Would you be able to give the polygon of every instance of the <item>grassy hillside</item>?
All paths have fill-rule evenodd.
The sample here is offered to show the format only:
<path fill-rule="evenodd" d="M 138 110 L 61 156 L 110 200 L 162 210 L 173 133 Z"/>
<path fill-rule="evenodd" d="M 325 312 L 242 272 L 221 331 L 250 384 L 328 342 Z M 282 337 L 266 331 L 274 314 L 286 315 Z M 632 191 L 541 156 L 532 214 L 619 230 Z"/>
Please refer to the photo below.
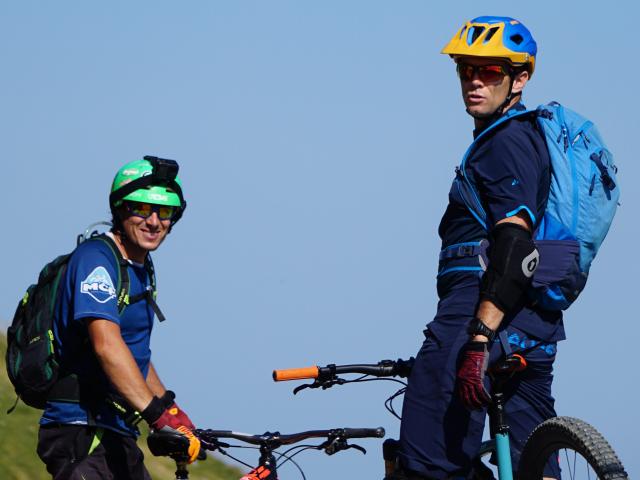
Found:
<path fill-rule="evenodd" d="M 0 479 L 7 480 L 40 480 L 50 479 L 43 464 L 36 454 L 36 449 L 38 426 L 40 411 L 29 407 L 20 402 L 14 411 L 9 416 L 5 413 L 13 404 L 15 400 L 15 394 L 6 374 L 5 362 L 6 338 L 0 333 Z M 197 480 L 238 480 L 242 474 L 238 469 L 229 466 L 213 458 L 209 458 L 205 461 L 190 466 L 190 479 Z M 146 446 L 146 441 L 140 440 L 139 444 L 145 455 L 145 463 L 153 479 L 167 479 L 174 478 L 175 464 L 169 459 L 152 456 Z"/>

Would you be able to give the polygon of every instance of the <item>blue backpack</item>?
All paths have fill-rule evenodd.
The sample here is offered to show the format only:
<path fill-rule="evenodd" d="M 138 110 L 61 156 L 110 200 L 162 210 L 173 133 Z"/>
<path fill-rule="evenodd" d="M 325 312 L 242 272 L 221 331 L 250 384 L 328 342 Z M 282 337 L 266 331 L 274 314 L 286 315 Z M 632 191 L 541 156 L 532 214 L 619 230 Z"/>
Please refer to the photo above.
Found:
<path fill-rule="evenodd" d="M 473 178 L 465 168 L 467 160 L 478 140 L 504 122 L 521 115 L 535 115 L 541 131 L 544 135 L 551 160 L 551 185 L 545 213 L 534 234 L 534 239 L 540 254 L 540 263 L 534 275 L 529 295 L 534 304 L 548 310 L 565 310 L 576 299 L 585 286 L 591 264 L 611 225 L 618 203 L 620 192 L 616 176 L 617 169 L 613 163 L 612 155 L 605 145 L 595 125 L 587 119 L 555 102 L 527 111 L 511 111 L 480 134 L 464 155 L 457 182 L 466 206 L 486 230 L 486 213 L 483 207 Z"/>

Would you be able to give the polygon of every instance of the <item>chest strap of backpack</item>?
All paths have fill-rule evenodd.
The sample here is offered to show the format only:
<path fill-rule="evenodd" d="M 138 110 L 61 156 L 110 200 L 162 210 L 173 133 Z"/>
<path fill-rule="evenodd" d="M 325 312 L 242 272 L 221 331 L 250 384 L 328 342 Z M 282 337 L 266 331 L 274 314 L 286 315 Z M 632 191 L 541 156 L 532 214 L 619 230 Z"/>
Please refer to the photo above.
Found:
<path fill-rule="evenodd" d="M 479 241 L 459 243 L 444 248 L 439 254 L 438 277 L 455 272 L 476 272 L 480 273 L 485 271 L 488 264 L 488 260 L 486 253 L 489 243 L 485 238 Z"/>

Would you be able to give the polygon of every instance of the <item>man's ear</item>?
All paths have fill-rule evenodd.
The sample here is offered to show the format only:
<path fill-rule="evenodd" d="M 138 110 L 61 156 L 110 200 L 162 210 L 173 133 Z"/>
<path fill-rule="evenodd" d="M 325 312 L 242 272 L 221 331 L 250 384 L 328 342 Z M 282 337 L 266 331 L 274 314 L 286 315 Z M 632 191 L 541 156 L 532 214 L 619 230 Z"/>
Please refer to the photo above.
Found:
<path fill-rule="evenodd" d="M 517 94 L 521 93 L 529 79 L 530 76 L 528 71 L 524 70 L 516 74 L 514 77 L 512 85 L 512 93 Z"/>

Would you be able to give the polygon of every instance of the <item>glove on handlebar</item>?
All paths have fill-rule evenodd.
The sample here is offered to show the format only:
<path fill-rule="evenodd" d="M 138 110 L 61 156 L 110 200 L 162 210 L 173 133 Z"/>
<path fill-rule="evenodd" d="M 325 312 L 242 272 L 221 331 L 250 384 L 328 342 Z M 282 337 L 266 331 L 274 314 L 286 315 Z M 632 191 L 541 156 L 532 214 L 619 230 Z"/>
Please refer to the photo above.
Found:
<path fill-rule="evenodd" d="M 161 431 L 166 431 L 182 435 L 189 440 L 188 454 L 190 463 L 196 460 L 200 451 L 200 440 L 194 435 L 193 431 L 195 427 L 185 412 L 180 409 L 174 401 L 175 395 L 173 392 L 168 390 L 161 398 L 154 396 L 150 403 L 140 414 L 154 430 Z"/>
<path fill-rule="evenodd" d="M 484 342 L 469 342 L 463 347 L 462 354 L 462 359 L 457 373 L 458 387 L 458 392 L 461 400 L 465 407 L 471 410 L 483 408 L 490 404 L 491 398 L 484 385 L 484 380 L 489 359 L 488 344 Z"/>

